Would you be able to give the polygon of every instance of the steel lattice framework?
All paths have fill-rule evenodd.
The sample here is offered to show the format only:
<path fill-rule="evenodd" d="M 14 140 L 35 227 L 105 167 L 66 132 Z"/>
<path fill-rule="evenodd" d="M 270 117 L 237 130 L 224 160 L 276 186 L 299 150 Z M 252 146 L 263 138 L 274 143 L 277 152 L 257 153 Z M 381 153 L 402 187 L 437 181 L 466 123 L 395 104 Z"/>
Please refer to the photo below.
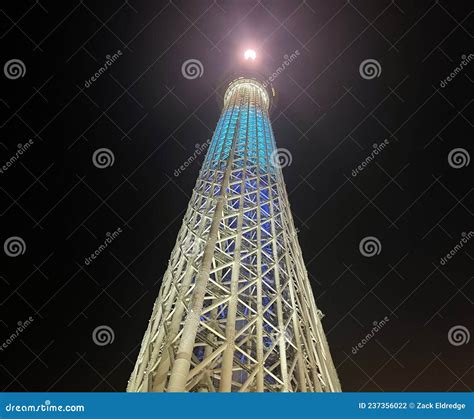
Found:
<path fill-rule="evenodd" d="M 229 84 L 224 99 L 224 107 L 190 201 L 157 298 L 127 390 L 143 392 L 156 391 L 238 391 L 243 392 L 340 391 L 340 386 L 321 323 L 321 313 L 316 306 L 298 242 L 269 118 L 270 95 L 262 83 L 252 78 L 240 78 Z"/>

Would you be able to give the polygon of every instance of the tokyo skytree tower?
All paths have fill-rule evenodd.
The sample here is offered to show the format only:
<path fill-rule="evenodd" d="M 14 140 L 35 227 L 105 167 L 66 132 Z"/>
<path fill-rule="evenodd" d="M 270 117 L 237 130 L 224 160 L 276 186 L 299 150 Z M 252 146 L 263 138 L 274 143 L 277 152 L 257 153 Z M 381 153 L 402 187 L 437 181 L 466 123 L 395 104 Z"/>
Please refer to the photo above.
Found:
<path fill-rule="evenodd" d="M 341 390 L 321 322 L 322 313 L 317 309 L 297 238 L 281 168 L 281 150 L 277 149 L 269 117 L 275 90 L 253 72 L 243 72 L 228 84 L 223 99 L 223 109 L 194 189 L 153 310 L 127 390 L 134 392 L 333 392 Z"/>

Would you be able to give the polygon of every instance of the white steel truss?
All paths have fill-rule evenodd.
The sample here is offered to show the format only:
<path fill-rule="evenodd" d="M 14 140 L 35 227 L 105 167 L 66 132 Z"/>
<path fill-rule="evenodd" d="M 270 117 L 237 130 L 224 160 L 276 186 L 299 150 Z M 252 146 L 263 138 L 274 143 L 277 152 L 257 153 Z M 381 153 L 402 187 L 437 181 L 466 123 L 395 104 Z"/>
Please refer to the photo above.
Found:
<path fill-rule="evenodd" d="M 194 190 L 166 271 L 127 391 L 142 392 L 162 391 L 245 392 L 302 392 L 341 391 L 339 382 L 321 323 L 321 313 L 316 306 L 298 242 L 281 169 L 275 161 L 276 146 L 268 115 L 270 99 L 265 87 L 257 80 L 241 78 L 230 84 L 224 98 L 224 107 Z"/>

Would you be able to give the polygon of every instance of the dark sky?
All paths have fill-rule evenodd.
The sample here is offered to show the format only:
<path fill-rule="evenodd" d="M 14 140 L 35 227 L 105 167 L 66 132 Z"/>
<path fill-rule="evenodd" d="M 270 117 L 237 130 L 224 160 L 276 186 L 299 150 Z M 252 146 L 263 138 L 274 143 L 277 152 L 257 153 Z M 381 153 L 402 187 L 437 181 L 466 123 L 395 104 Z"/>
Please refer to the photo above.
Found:
<path fill-rule="evenodd" d="M 318 305 L 325 315 L 323 323 L 344 391 L 468 391 L 473 389 L 472 342 L 462 343 L 474 330 L 472 319 L 474 247 L 469 239 L 444 265 L 440 261 L 473 229 L 473 163 L 467 164 L 474 154 L 472 89 L 474 63 L 460 64 L 472 50 L 473 18 L 471 2 L 395 1 L 152 1 L 50 2 L 29 0 L 1 4 L 2 67 L 11 59 L 21 60 L 26 70 L 22 78 L 10 79 L 0 72 L 1 160 L 4 165 L 31 138 L 33 143 L 0 177 L 1 244 L 20 236 L 26 251 L 14 258 L 0 250 L 0 346 L 30 315 L 34 321 L 0 352 L 0 385 L 5 391 L 124 391 L 203 157 L 199 158 L 178 177 L 173 174 L 212 134 L 220 113 L 215 91 L 243 49 L 253 45 L 267 68 L 275 70 L 297 49 L 300 55 L 274 81 L 279 101 L 271 117 L 278 146 L 290 150 L 293 163 L 283 171 L 302 250 Z M 114 341 L 106 346 L 95 345 L 91 334 L 100 325 L 113 329 Z M 103 147 L 113 152 L 114 164 L 101 170 L 93 164 L 93 153 Z M 123 231 L 90 265 L 84 260 L 118 227 Z M 365 237 L 377 237 L 380 253 L 370 258 L 361 254 L 359 244 Z M 183 78 L 182 64 L 191 58 L 203 64 L 200 78 Z M 363 78 L 358 67 L 366 59 L 376 60 L 381 70 L 374 78 Z M 352 349 L 386 316 L 390 320 L 355 355 Z M 386 138 L 388 145 L 359 173 L 351 174 Z M 89 80 L 118 49 L 122 52 L 95 82 Z M 455 78 L 440 85 L 454 70 Z"/>

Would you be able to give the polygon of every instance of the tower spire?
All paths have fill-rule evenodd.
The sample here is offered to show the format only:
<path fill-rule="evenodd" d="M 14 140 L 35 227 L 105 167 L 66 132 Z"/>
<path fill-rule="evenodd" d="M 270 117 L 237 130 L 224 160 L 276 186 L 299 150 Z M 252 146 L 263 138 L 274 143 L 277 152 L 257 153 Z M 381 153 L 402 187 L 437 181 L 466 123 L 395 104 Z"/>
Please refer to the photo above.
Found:
<path fill-rule="evenodd" d="M 229 84 L 224 95 L 222 112 L 198 178 L 162 283 L 127 390 L 143 392 L 156 391 L 238 391 L 242 392 L 261 391 L 285 392 L 290 391 L 340 391 L 340 386 L 321 323 L 320 311 L 316 307 L 296 234 L 269 117 L 272 94 L 270 89 L 256 77 L 239 77 Z"/>

